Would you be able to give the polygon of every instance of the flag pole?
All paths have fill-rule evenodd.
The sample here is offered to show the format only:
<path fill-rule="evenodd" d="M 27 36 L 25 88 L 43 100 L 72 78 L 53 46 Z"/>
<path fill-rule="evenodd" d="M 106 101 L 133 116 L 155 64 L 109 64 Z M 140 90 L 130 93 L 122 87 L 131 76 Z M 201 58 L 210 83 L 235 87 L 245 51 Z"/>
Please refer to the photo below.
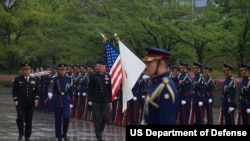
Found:
<path fill-rule="evenodd" d="M 103 35 L 100 31 L 99 34 L 102 36 L 103 40 L 104 44 L 105 43 L 107 39 L 104 34 Z"/>

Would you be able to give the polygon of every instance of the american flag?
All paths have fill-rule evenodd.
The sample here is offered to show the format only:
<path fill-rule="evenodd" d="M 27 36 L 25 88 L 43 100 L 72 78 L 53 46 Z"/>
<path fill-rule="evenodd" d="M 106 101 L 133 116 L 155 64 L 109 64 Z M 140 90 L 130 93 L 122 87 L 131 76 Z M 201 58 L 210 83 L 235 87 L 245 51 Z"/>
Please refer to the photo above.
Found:
<path fill-rule="evenodd" d="M 116 97 L 121 85 L 122 81 L 122 70 L 120 54 L 116 48 L 107 40 L 106 39 L 105 46 L 105 53 L 106 63 L 108 71 L 108 72 L 111 76 L 112 92 L 112 100 Z"/>

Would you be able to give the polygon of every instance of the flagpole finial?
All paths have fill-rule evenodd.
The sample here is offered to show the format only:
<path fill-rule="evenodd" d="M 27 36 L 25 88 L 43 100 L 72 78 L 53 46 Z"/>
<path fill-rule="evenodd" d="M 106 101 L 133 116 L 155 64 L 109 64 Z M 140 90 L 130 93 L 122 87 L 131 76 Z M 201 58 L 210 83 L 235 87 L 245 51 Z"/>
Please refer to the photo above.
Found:
<path fill-rule="evenodd" d="M 103 35 L 100 31 L 99 34 L 102 36 L 103 40 L 104 44 L 105 43 L 107 39 L 104 34 Z"/>
<path fill-rule="evenodd" d="M 114 37 L 116 42 L 118 42 L 120 40 L 119 36 L 115 33 L 113 37 Z"/>

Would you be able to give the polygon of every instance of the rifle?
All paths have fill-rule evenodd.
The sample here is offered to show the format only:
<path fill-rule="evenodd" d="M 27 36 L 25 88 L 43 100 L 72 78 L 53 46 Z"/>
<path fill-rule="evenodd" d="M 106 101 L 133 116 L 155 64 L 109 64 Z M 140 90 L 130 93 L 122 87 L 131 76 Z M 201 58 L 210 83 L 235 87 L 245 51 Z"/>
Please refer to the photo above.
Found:
<path fill-rule="evenodd" d="M 81 95 L 79 95 L 78 98 L 77 106 L 76 111 L 76 119 L 79 119 L 81 115 L 82 111 L 81 106 Z"/>
<path fill-rule="evenodd" d="M 241 106 L 239 104 L 238 107 L 236 118 L 236 125 L 240 125 L 241 123 Z"/>
<path fill-rule="evenodd" d="M 194 117 L 195 119 L 194 114 L 194 108 L 193 99 L 191 102 L 191 109 L 189 119 L 189 123 L 190 125 L 194 125 Z"/>
<path fill-rule="evenodd" d="M 223 110 L 221 106 L 220 109 L 219 120 L 219 124 L 222 125 L 223 125 L 224 121 L 224 119 Z"/>
<path fill-rule="evenodd" d="M 120 111 L 122 111 L 120 102 L 121 101 L 117 100 L 116 109 L 115 118 L 114 119 L 114 123 L 115 125 L 119 125 L 120 124 L 122 112 Z"/>
<path fill-rule="evenodd" d="M 71 102 L 73 106 L 75 105 L 76 99 L 75 95 L 74 93 L 72 99 L 71 97 Z M 70 116 L 72 119 L 75 115 L 74 107 L 71 109 Z"/>

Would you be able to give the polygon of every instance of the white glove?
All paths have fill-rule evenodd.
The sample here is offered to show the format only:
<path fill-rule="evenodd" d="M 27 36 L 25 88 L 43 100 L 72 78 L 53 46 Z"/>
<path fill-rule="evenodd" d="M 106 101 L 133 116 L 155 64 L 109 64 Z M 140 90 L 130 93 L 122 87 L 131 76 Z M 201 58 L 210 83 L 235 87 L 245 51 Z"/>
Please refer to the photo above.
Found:
<path fill-rule="evenodd" d="M 51 101 L 53 94 L 51 92 L 48 92 L 48 97 Z"/>
<path fill-rule="evenodd" d="M 198 103 L 199 107 L 203 106 L 203 102 L 199 101 Z"/>
<path fill-rule="evenodd" d="M 79 95 L 77 96 L 80 96 L 80 92 L 76 93 Z"/>
<path fill-rule="evenodd" d="M 186 101 L 185 100 L 181 100 L 181 104 L 184 105 L 186 104 Z"/>
<path fill-rule="evenodd" d="M 114 97 L 114 100 L 117 100 L 117 97 Z"/>
<path fill-rule="evenodd" d="M 85 91 L 83 94 L 82 92 L 82 96 L 86 96 L 86 95 Z"/>
<path fill-rule="evenodd" d="M 247 108 L 246 111 L 247 114 L 250 114 L 250 108 Z"/>
<path fill-rule="evenodd" d="M 73 108 L 73 106 L 74 105 L 70 104 L 70 108 Z"/>
<path fill-rule="evenodd" d="M 229 107 L 228 112 L 229 113 L 233 111 L 234 109 L 234 107 Z"/>
<path fill-rule="evenodd" d="M 145 95 L 142 95 L 143 100 L 145 97 Z"/>
<path fill-rule="evenodd" d="M 212 99 L 210 97 L 208 100 L 209 103 L 212 103 Z"/>
<path fill-rule="evenodd" d="M 137 97 L 133 97 L 133 100 L 136 101 L 137 99 Z"/>
<path fill-rule="evenodd" d="M 149 76 L 145 74 L 141 77 L 143 77 L 143 79 L 148 79 L 149 77 Z"/>

